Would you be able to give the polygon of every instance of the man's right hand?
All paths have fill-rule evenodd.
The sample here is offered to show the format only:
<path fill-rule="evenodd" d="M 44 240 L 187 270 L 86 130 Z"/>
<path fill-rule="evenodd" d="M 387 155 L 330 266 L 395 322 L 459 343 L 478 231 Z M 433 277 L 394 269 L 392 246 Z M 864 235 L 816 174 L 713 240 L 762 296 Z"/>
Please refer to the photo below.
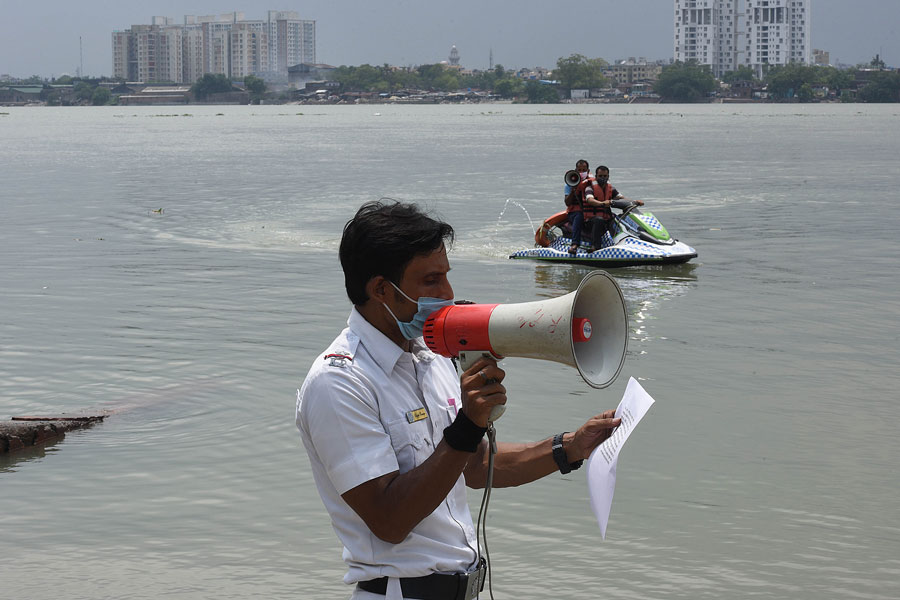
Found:
<path fill-rule="evenodd" d="M 462 395 L 462 409 L 470 420 L 480 427 L 487 427 L 492 407 L 505 404 L 507 400 L 505 387 L 501 384 L 506 375 L 493 358 L 481 357 L 467 370 L 461 375 L 460 380 Z"/>

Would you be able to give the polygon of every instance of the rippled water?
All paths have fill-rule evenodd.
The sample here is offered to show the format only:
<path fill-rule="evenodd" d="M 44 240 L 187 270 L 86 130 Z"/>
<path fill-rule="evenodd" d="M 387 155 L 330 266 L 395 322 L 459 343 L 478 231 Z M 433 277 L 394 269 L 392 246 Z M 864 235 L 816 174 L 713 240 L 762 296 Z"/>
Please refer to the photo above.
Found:
<path fill-rule="evenodd" d="M 895 474 L 900 309 L 897 260 L 900 118 L 896 106 L 480 106 L 76 108 L 7 109 L 0 116 L 0 416 L 83 410 L 112 410 L 106 422 L 45 448 L 0 458 L 0 598 L 347 598 L 339 547 L 317 494 L 293 424 L 293 395 L 311 360 L 340 330 L 349 311 L 336 256 L 341 227 L 361 202 L 382 197 L 422 201 L 456 227 L 452 279 L 458 298 L 519 303 L 574 290 L 587 268 L 506 260 L 507 253 L 531 244 L 532 226 L 561 206 L 562 174 L 579 157 L 611 166 L 613 183 L 628 196 L 642 198 L 670 230 L 701 253 L 687 266 L 618 269 L 630 316 L 629 352 L 621 378 L 606 391 L 591 390 L 566 366 L 520 359 L 506 360 L 511 406 L 498 426 L 501 440 L 539 439 L 576 426 L 595 411 L 616 406 L 629 375 L 639 378 L 657 402 L 623 450 L 607 540 L 600 540 L 581 471 L 494 494 L 488 525 L 496 597 L 741 598 L 900 598 L 900 525 Z"/>

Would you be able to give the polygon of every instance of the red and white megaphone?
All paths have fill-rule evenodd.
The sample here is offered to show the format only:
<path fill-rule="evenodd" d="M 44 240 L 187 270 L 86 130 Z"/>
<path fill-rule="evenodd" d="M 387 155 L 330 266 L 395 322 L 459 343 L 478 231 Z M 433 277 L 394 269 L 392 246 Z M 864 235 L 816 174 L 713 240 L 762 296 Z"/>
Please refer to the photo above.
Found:
<path fill-rule="evenodd" d="M 573 366 L 590 386 L 603 389 L 615 380 L 623 365 L 627 344 L 627 314 L 623 295 L 616 281 L 605 271 L 593 271 L 581 281 L 576 291 L 557 298 L 516 304 L 463 304 L 444 307 L 430 315 L 424 324 L 424 341 L 433 352 L 451 358 L 459 358 L 463 371 L 485 353 L 497 358 L 518 357 L 548 360 Z M 489 420 L 494 421 L 504 412 L 504 406 L 496 406 Z"/>

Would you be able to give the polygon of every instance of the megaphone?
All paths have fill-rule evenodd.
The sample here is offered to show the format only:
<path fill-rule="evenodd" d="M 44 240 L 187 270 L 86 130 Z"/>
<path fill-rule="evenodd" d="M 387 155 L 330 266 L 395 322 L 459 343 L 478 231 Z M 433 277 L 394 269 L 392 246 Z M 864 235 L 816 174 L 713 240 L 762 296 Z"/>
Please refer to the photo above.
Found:
<path fill-rule="evenodd" d="M 498 359 L 505 357 L 521 357 L 553 361 L 575 367 L 586 383 L 595 388 L 604 388 L 615 380 L 623 366 L 627 345 L 627 314 L 623 295 L 616 281 L 604 271 L 592 271 L 581 281 L 576 291 L 556 298 L 516 304 L 462 304 L 443 307 L 428 317 L 424 326 L 424 342 L 433 352 L 451 358 L 458 358 L 464 371 L 482 355 L 490 355 Z M 491 422 L 503 414 L 505 406 L 495 406 L 491 414 Z"/>
<path fill-rule="evenodd" d="M 581 180 L 581 176 L 576 170 L 570 170 L 565 173 L 564 177 L 565 183 L 571 187 L 575 187 L 579 184 Z"/>

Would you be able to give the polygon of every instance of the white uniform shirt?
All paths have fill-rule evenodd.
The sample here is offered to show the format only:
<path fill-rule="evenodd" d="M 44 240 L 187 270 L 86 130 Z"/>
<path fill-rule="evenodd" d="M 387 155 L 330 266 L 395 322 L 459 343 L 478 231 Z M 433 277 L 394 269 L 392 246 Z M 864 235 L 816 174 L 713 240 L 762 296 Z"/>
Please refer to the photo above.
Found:
<path fill-rule="evenodd" d="M 296 423 L 308 454 L 318 491 L 332 519 L 333 527 L 344 547 L 343 557 L 349 569 L 343 580 L 347 584 L 384 577 L 420 577 L 434 572 L 455 573 L 469 571 L 477 561 L 475 532 L 466 499 L 464 476 L 460 477 L 445 500 L 398 545 L 379 540 L 340 495 L 362 483 L 395 471 L 404 473 L 423 463 L 433 452 L 462 403 L 458 377 L 450 360 L 430 352 L 420 338 L 414 341 L 411 354 L 404 351 L 372 325 L 354 307 L 348 320 L 348 326 L 313 364 L 297 396 Z M 350 358 L 329 358 L 335 354 Z"/>

